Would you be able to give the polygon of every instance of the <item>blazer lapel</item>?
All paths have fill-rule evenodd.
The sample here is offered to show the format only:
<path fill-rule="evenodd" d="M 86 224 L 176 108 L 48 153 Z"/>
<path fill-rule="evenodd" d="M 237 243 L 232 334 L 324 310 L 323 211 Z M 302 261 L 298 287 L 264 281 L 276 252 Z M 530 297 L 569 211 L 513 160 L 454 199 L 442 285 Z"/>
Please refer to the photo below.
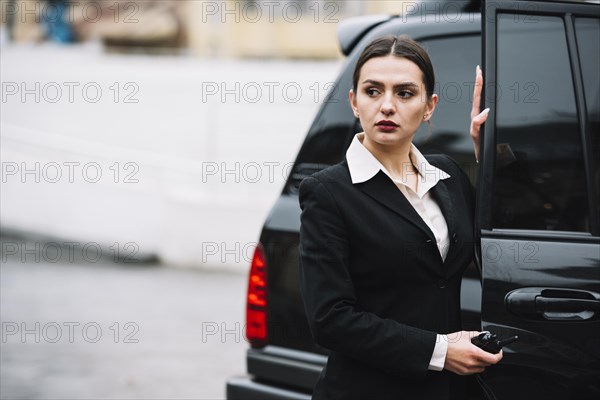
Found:
<path fill-rule="evenodd" d="M 410 222 L 426 233 L 429 238 L 435 242 L 435 238 L 432 232 L 406 198 L 386 174 L 380 170 L 374 177 L 364 182 L 356 184 L 357 187 L 374 199 Z"/>
<path fill-rule="evenodd" d="M 444 263 L 448 262 L 453 257 L 453 252 L 456 248 L 455 244 L 456 220 L 456 211 L 454 207 L 454 202 L 450 193 L 448 190 L 444 180 L 439 180 L 435 186 L 430 190 L 431 194 L 434 198 L 439 206 L 446 221 L 449 238 L 449 248 Z"/>

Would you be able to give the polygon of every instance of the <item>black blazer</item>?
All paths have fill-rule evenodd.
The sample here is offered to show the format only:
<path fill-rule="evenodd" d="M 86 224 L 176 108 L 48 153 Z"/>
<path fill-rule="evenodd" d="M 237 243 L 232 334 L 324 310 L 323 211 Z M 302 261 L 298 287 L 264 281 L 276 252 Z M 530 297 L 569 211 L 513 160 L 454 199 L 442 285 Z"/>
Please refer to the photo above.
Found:
<path fill-rule="evenodd" d="M 381 171 L 368 181 L 353 185 L 346 160 L 311 175 L 302 181 L 299 190 L 299 201 L 302 209 L 300 235 L 300 286 L 311 332 L 316 343 L 330 350 L 328 361 L 314 389 L 313 399 L 426 399 L 439 400 L 453 398 L 464 400 L 465 385 L 474 379 L 461 377 L 447 371 L 428 371 L 437 333 L 443 334 L 461 330 L 460 307 L 460 289 L 462 273 L 473 258 L 473 241 L 474 191 L 466 175 L 450 157 L 442 155 L 426 156 L 431 164 L 447 172 L 451 177 L 438 182 L 431 191 L 446 220 L 451 243 L 445 262 L 441 258 L 432 232 L 390 178 Z"/>

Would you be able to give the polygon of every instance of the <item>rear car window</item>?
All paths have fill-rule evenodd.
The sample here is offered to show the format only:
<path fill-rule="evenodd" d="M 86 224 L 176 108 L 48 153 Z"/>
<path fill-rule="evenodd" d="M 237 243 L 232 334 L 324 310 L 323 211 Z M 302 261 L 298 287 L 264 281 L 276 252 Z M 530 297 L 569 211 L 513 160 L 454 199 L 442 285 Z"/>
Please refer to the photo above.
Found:
<path fill-rule="evenodd" d="M 469 133 L 469 126 L 472 97 L 476 65 L 480 63 L 481 57 L 481 35 L 466 35 L 464 36 L 454 36 L 437 39 L 429 39 L 420 41 L 428 52 L 435 70 L 436 82 L 434 92 L 440 97 L 431 121 L 431 134 L 426 124 L 422 124 L 414 139 L 415 145 L 425 154 L 445 153 L 451 156 L 459 163 L 475 184 L 475 169 L 473 146 Z"/>

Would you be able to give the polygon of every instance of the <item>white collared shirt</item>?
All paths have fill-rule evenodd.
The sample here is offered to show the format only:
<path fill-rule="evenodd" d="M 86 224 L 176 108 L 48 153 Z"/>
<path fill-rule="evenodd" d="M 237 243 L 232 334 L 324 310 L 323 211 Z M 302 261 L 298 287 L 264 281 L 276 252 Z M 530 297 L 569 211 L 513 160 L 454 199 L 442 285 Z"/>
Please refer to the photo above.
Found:
<path fill-rule="evenodd" d="M 381 170 L 394 182 L 426 224 L 434 235 L 438 249 L 443 260 L 445 260 L 450 244 L 447 224 L 440 208 L 429 192 L 439 181 L 451 177 L 448 173 L 431 165 L 412 143 L 409 155 L 412 162 L 419 174 L 417 181 L 417 192 L 413 191 L 410 187 L 400 180 L 395 180 L 380 162 L 362 143 L 364 132 L 356 134 L 346 153 L 350 173 L 353 184 L 359 183 L 369 180 Z"/>
<path fill-rule="evenodd" d="M 447 224 L 440 208 L 429 192 L 440 180 L 450 178 L 449 174 L 442 170 L 431 165 L 412 143 L 409 155 L 412 163 L 418 172 L 416 192 L 400 180 L 395 180 L 381 163 L 362 143 L 365 134 L 362 132 L 355 135 L 346 153 L 349 170 L 353 184 L 364 182 L 372 178 L 381 170 L 394 182 L 433 233 L 442 261 L 446 258 L 450 242 Z M 438 335 L 433 354 L 428 369 L 439 371 L 443 370 L 448 344 L 446 335 Z"/>

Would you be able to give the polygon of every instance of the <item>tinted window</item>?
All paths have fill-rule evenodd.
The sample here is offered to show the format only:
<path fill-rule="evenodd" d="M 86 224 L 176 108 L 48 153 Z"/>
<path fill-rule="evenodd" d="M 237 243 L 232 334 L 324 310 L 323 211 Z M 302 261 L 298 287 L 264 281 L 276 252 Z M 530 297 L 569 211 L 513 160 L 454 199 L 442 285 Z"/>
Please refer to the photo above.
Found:
<path fill-rule="evenodd" d="M 444 153 L 449 155 L 459 162 L 473 181 L 475 171 L 473 145 L 469 133 L 471 102 L 476 65 L 481 63 L 481 36 L 462 36 L 431 40 L 421 42 L 431 58 L 436 78 L 436 84 L 434 90 L 440 98 L 431 121 L 431 135 L 426 124 L 423 124 L 414 139 L 415 145 L 424 153 Z"/>
<path fill-rule="evenodd" d="M 584 84 L 584 92 L 586 104 L 586 109 L 591 137 L 592 153 L 595 158 L 595 169 L 592 173 L 597 193 L 597 199 L 600 199 L 600 161 L 599 157 L 600 153 L 600 51 L 600 20 L 589 18 L 579 18 L 575 20 L 575 27 L 578 45 L 577 45 L 580 58 Z M 600 215 L 600 203 L 595 204 L 599 209 Z"/>
<path fill-rule="evenodd" d="M 582 147 L 576 108 L 572 76 L 563 19 L 556 17 L 499 14 L 497 24 L 497 92 L 493 94 L 488 83 L 486 97 L 496 95 L 497 152 L 493 199 L 493 227 L 500 228 L 569 231 L 590 231 L 589 224 Z"/>

